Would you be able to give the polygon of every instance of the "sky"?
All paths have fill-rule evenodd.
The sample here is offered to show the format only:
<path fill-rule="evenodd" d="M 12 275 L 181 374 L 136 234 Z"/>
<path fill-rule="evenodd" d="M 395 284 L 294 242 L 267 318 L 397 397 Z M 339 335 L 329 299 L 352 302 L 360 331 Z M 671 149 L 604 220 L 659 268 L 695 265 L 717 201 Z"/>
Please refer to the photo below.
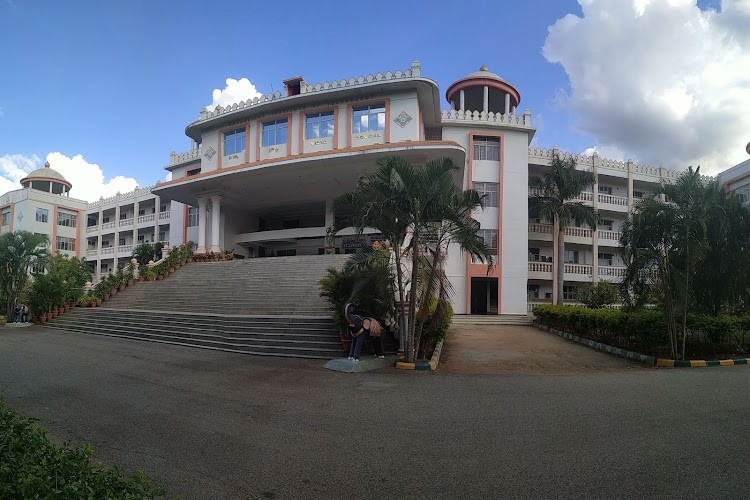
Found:
<path fill-rule="evenodd" d="M 71 195 L 92 201 L 164 180 L 170 151 L 188 151 L 190 142 L 183 132 L 204 107 L 247 99 L 258 92 L 282 91 L 282 80 L 299 74 L 312 83 L 408 68 L 413 60 L 420 60 L 423 75 L 438 82 L 444 102 L 445 89 L 454 81 L 485 65 L 521 91 L 521 109 L 530 109 L 537 132 L 532 145 L 579 153 L 596 151 L 604 157 L 678 169 L 701 165 L 703 173 L 714 174 L 748 158 L 745 149 L 750 133 L 750 0 L 477 0 L 466 2 L 440 0 L 356 2 L 336 0 L 310 2 L 131 0 L 126 2 L 26 0 L 0 0 L 0 194 L 16 188 L 22 176 L 48 161 L 74 185 Z"/>

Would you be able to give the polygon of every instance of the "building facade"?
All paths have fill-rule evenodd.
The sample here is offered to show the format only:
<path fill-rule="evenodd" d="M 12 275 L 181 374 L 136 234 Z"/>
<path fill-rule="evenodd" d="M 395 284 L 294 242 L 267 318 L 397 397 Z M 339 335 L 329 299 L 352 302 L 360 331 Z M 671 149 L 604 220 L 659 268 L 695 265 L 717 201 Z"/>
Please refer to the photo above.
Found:
<path fill-rule="evenodd" d="M 379 238 L 376 234 L 355 235 L 351 229 L 327 238 L 327 229 L 337 218 L 349 214 L 347 208 L 333 209 L 333 199 L 353 188 L 364 173 L 374 171 L 379 158 L 396 154 L 417 165 L 439 158 L 451 158 L 458 167 L 455 184 L 485 194 L 486 207 L 473 215 L 481 223 L 481 234 L 494 253 L 496 264 L 491 270 L 451 246 L 445 267 L 454 291 L 454 310 L 460 314 L 525 314 L 533 303 L 550 302 L 553 295 L 553 246 L 551 225 L 528 218 L 529 177 L 543 175 L 554 155 L 573 157 L 579 169 L 593 171 L 596 181 L 591 192 L 582 193 L 579 200 L 600 210 L 604 222 L 594 231 L 585 227 L 565 228 L 564 298 L 574 301 L 579 284 L 601 280 L 619 281 L 626 270 L 618 255 L 619 231 L 635 201 L 680 175 L 677 171 L 529 146 L 535 133 L 529 109 L 520 112 L 521 92 L 485 67 L 456 81 L 445 91 L 445 102 L 436 83 L 422 75 L 418 61 L 406 69 L 314 84 L 297 77 L 284 81 L 284 91 L 203 112 L 185 131 L 194 144 L 188 152 L 171 154 L 167 168 L 173 180 L 85 205 L 69 205 L 85 215 L 85 223 L 79 225 L 75 254 L 93 262 L 97 279 L 127 262 L 138 243 L 160 241 L 173 245 L 193 240 L 196 252 L 231 251 L 239 258 L 249 258 L 353 252 Z M 8 193 L 2 200 L 39 187 L 33 180 L 21 190 Z M 0 207 L 12 219 L 13 202 Z M 67 199 L 64 191 L 43 194 Z M 59 205 L 58 213 L 69 209 Z"/>

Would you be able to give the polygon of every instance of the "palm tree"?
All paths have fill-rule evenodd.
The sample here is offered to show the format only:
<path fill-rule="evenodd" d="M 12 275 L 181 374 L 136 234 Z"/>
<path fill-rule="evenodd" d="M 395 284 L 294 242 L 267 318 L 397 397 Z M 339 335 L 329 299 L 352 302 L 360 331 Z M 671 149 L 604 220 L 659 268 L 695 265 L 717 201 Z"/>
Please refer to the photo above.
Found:
<path fill-rule="evenodd" d="M 564 231 L 573 221 L 579 225 L 584 224 L 595 230 L 599 217 L 597 210 L 579 201 L 569 201 L 576 198 L 587 188 L 595 184 L 595 177 L 593 172 L 577 170 L 575 162 L 572 158 L 563 160 L 556 154 L 551 161 L 550 168 L 542 177 L 532 176 L 529 181 L 529 186 L 536 192 L 530 200 L 530 214 L 547 223 L 553 223 L 553 239 L 558 242 L 558 251 L 553 261 L 554 268 L 553 279 L 557 286 L 557 295 L 552 298 L 554 303 L 563 304 L 564 266 Z"/>
<path fill-rule="evenodd" d="M 48 239 L 46 235 L 37 234 L 26 231 L 18 231 L 10 233 L 0 235 L 0 303 L 5 310 L 5 314 L 11 314 L 14 302 L 26 287 L 29 279 L 30 273 L 35 266 L 45 265 L 49 258 L 49 251 L 47 247 Z"/>
<path fill-rule="evenodd" d="M 428 286 L 438 276 L 445 248 L 449 242 L 457 243 L 461 249 L 491 265 L 492 258 L 486 245 L 478 234 L 479 224 L 470 217 L 471 211 L 482 206 L 481 197 L 474 190 L 462 191 L 456 186 L 454 177 L 457 168 L 451 159 L 444 158 L 431 161 L 420 167 L 415 167 L 403 158 L 392 156 L 378 160 L 378 170 L 361 178 L 354 191 L 338 198 L 333 206 L 346 204 L 355 208 L 353 216 L 334 225 L 331 229 L 333 234 L 346 227 L 354 227 L 360 232 L 369 227 L 379 230 L 394 248 L 397 285 L 400 303 L 405 301 L 405 280 L 402 258 L 404 249 L 411 254 L 411 287 L 406 318 L 399 314 L 399 327 L 405 338 L 405 358 L 408 363 L 414 360 L 416 344 L 415 333 L 421 330 L 424 319 L 417 317 L 417 306 L 427 304 L 436 288 Z M 424 272 L 429 268 L 435 272 Z M 431 253 L 432 259 L 426 258 Z"/>

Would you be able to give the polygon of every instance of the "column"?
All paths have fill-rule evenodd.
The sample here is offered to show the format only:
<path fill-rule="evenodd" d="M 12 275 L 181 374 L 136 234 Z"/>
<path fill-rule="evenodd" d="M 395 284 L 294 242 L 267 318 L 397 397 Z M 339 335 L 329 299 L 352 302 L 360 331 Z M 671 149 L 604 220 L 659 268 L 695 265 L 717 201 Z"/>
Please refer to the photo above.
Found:
<path fill-rule="evenodd" d="M 325 226 L 327 231 L 335 223 L 335 212 L 332 199 L 327 199 L 325 202 Z M 324 252 L 326 255 L 331 254 L 335 254 L 335 235 L 330 235 L 326 231 L 326 235 L 324 245 Z"/>
<path fill-rule="evenodd" d="M 465 110 L 465 94 L 464 90 L 460 90 L 460 100 L 459 102 L 460 110 L 463 111 Z"/>
<path fill-rule="evenodd" d="M 117 257 L 117 247 L 119 243 L 119 231 L 120 213 L 121 211 L 118 197 L 118 203 L 115 208 L 114 236 L 114 240 L 112 244 L 114 248 L 113 257 L 113 269 L 116 269 L 118 260 Z"/>
<path fill-rule="evenodd" d="M 197 198 L 199 206 L 198 223 L 198 245 L 197 249 L 195 253 L 199 254 L 206 253 L 206 211 L 207 199 L 202 197 Z"/>
<path fill-rule="evenodd" d="M 97 253 L 95 263 L 95 282 L 98 283 L 101 277 L 101 262 L 102 258 L 101 254 L 102 242 L 101 230 L 97 236 Z M 101 214 L 99 220 L 101 223 Z"/>
<path fill-rule="evenodd" d="M 212 252 L 221 252 L 220 241 L 220 207 L 221 195 L 211 195 L 212 208 L 211 249 Z"/>
<path fill-rule="evenodd" d="M 628 178 L 628 196 L 627 194 L 628 202 L 628 213 L 633 205 L 634 200 L 633 195 L 634 182 L 633 173 L 634 167 L 633 169 L 633 164 L 632 160 L 627 160 Z"/>
<path fill-rule="evenodd" d="M 139 205 L 138 201 L 134 201 L 134 208 L 132 238 L 132 245 L 135 246 L 138 241 L 138 221 Z"/>
<path fill-rule="evenodd" d="M 483 110 L 486 114 L 488 111 L 488 86 L 484 86 L 483 89 Z"/>
<path fill-rule="evenodd" d="M 511 110 L 511 114 L 514 115 L 516 115 L 516 106 L 512 106 Z"/>
<path fill-rule="evenodd" d="M 593 239 L 593 251 L 592 274 L 593 281 L 596 285 L 599 281 L 598 248 L 599 248 L 598 235 L 598 229 L 593 231 L 592 235 Z M 597 153 L 594 152 L 592 159 L 594 177 L 595 181 L 593 188 L 593 205 L 595 210 L 598 210 L 599 203 L 598 190 L 598 169 L 601 161 Z"/>
<path fill-rule="evenodd" d="M 510 105 L 510 94 L 506 93 L 505 96 L 505 110 L 504 108 L 505 114 L 510 114 L 511 110 Z"/>
<path fill-rule="evenodd" d="M 155 221 L 154 222 L 154 232 L 156 240 L 160 242 L 159 236 L 159 232 L 160 221 L 159 217 L 160 213 L 160 197 L 156 196 L 154 200 L 155 207 L 154 210 Z"/>

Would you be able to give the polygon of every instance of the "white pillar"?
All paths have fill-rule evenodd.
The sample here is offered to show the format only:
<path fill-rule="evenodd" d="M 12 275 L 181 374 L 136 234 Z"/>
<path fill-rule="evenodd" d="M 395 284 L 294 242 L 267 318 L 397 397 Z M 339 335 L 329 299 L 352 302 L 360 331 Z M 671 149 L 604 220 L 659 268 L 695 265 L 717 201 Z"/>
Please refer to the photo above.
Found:
<path fill-rule="evenodd" d="M 465 94 L 464 90 L 460 90 L 460 94 L 459 109 L 462 111 L 466 110 L 465 109 Z"/>
<path fill-rule="evenodd" d="M 139 205 L 138 201 L 134 201 L 134 208 L 132 238 L 132 245 L 136 245 L 138 238 L 138 221 Z"/>
<path fill-rule="evenodd" d="M 485 113 L 488 112 L 488 86 L 484 86 L 483 89 L 483 110 Z"/>
<path fill-rule="evenodd" d="M 600 278 L 599 273 L 598 252 L 599 254 L 598 228 L 592 231 L 592 250 L 593 254 L 592 269 L 592 280 L 594 284 L 598 283 Z M 598 177 L 599 173 L 599 168 L 601 161 L 597 153 L 595 151 L 592 158 L 593 173 L 595 181 L 593 187 L 593 197 L 592 197 L 594 209 L 598 211 L 599 203 L 598 189 L 599 185 L 599 181 Z"/>
<path fill-rule="evenodd" d="M 206 252 L 206 208 L 207 202 L 206 198 L 199 197 L 198 200 L 199 207 L 198 222 L 198 245 L 197 249 L 195 253 L 201 254 Z"/>
<path fill-rule="evenodd" d="M 221 195 L 211 196 L 212 208 L 211 247 L 211 252 L 221 252 L 220 241 L 220 207 Z"/>
<path fill-rule="evenodd" d="M 115 208 L 114 238 L 114 240 L 112 244 L 114 248 L 113 254 L 113 265 L 116 270 L 117 266 L 118 261 L 117 256 L 119 242 L 119 238 L 120 230 L 119 231 L 120 223 L 120 213 L 121 211 L 119 203 Z"/>
<path fill-rule="evenodd" d="M 154 223 L 155 239 L 159 240 L 159 227 L 160 223 L 159 219 L 160 209 L 160 197 L 156 196 L 154 200 L 155 206 L 154 213 L 155 219 Z"/>
<path fill-rule="evenodd" d="M 507 92 L 505 95 L 505 110 L 504 108 L 505 114 L 510 114 L 510 109 L 511 111 L 510 104 L 510 96 Z"/>
<path fill-rule="evenodd" d="M 516 106 L 512 106 L 511 110 L 511 114 L 514 115 L 516 115 Z"/>

